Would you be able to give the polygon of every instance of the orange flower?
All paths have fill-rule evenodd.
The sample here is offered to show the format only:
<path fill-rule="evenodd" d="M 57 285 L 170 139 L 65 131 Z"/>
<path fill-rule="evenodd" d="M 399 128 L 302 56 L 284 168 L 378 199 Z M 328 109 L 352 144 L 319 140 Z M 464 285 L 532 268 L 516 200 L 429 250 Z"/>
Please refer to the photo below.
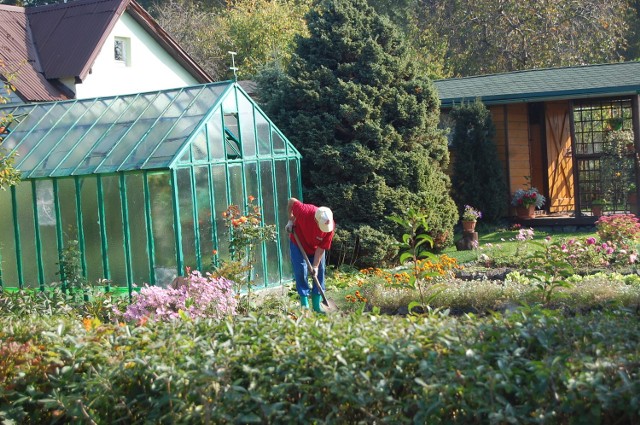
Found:
<path fill-rule="evenodd" d="M 248 198 L 249 202 L 251 202 L 256 199 L 254 196 L 250 195 Z"/>

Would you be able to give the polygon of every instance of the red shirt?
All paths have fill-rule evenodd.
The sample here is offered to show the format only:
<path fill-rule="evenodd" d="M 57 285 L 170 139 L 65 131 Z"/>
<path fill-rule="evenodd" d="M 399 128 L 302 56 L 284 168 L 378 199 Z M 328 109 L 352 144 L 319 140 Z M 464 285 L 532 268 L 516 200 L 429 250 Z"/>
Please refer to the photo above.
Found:
<path fill-rule="evenodd" d="M 292 214 L 295 218 L 294 229 L 300 241 L 305 252 L 310 255 L 315 254 L 316 249 L 319 247 L 325 250 L 329 250 L 332 242 L 333 232 L 324 232 L 320 230 L 315 219 L 315 213 L 318 207 L 311 204 L 307 204 L 297 201 L 292 206 Z M 291 233 L 290 240 L 296 243 L 295 237 Z"/>

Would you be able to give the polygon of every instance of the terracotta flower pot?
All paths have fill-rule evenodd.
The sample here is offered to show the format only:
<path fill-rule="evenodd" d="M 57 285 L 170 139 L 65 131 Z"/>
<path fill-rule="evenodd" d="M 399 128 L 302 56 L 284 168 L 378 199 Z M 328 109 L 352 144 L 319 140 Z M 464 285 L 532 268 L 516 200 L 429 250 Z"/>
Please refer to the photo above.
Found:
<path fill-rule="evenodd" d="M 464 232 L 473 232 L 475 231 L 476 221 L 462 221 L 463 229 Z"/>
<path fill-rule="evenodd" d="M 601 217 L 603 214 L 604 207 L 601 205 L 592 205 L 592 208 L 591 208 L 593 216 L 596 217 Z"/>
<path fill-rule="evenodd" d="M 518 218 L 523 219 L 533 219 L 535 216 L 535 205 L 531 204 L 533 205 L 525 206 L 517 206 L 516 209 L 516 214 Z"/>

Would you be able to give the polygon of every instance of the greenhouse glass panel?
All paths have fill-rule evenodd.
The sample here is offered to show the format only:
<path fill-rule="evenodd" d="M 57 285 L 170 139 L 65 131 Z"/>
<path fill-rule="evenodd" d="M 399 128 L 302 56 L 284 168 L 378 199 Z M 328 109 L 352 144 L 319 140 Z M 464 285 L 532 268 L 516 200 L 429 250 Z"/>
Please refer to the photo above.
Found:
<path fill-rule="evenodd" d="M 215 218 L 215 225 L 217 230 L 218 240 L 218 245 L 217 249 L 220 253 L 221 258 L 229 255 L 229 245 L 228 234 L 222 214 L 225 212 L 229 205 L 227 184 L 226 168 L 224 164 L 216 164 L 211 167 L 214 190 Z"/>
<path fill-rule="evenodd" d="M 73 178 L 65 178 L 57 180 L 58 188 L 57 194 L 58 196 L 58 201 L 60 205 L 61 217 L 60 217 L 63 234 L 63 241 L 64 248 L 68 248 L 68 241 L 78 241 L 77 213 L 76 208 L 76 201 L 75 182 Z"/>
<path fill-rule="evenodd" d="M 209 184 L 209 166 L 194 167 L 196 187 L 197 207 L 197 211 L 199 234 L 201 262 L 201 269 L 205 270 L 209 270 L 211 266 L 214 236 L 212 224 L 211 203 Z"/>
<path fill-rule="evenodd" d="M 243 154 L 245 158 L 250 157 L 256 157 L 256 142 L 255 133 L 254 110 L 252 103 L 246 99 L 243 95 L 238 95 L 239 111 L 240 137 L 242 144 Z"/>
<path fill-rule="evenodd" d="M 14 234 L 15 236 L 14 221 L 12 211 L 12 199 L 10 190 L 0 190 L 0 273 L 2 285 L 6 287 L 18 287 L 17 261 Z"/>
<path fill-rule="evenodd" d="M 44 283 L 46 284 L 60 280 L 58 262 L 59 262 L 57 242 L 57 235 L 56 218 L 54 198 L 53 183 L 51 180 L 38 180 L 36 184 L 37 205 L 39 232 L 41 243 L 42 258 L 44 273 Z"/>
<path fill-rule="evenodd" d="M 286 152 L 286 147 L 283 139 L 280 135 L 277 130 L 272 128 L 272 136 L 273 150 L 274 154 L 285 154 Z"/>
<path fill-rule="evenodd" d="M 154 271 L 156 284 L 165 285 L 171 282 L 177 274 L 176 261 L 175 231 L 173 217 L 173 206 L 171 195 L 170 176 L 168 172 L 158 172 L 147 174 L 150 195 L 152 224 L 152 230 L 155 254 L 154 259 L 155 267 Z"/>
<path fill-rule="evenodd" d="M 229 178 L 229 191 L 231 198 L 231 204 L 237 205 L 241 207 L 243 206 L 246 198 L 246 196 L 243 190 L 243 183 L 242 166 L 240 163 L 228 164 Z"/>
<path fill-rule="evenodd" d="M 91 176 L 80 178 L 82 219 L 84 240 L 85 258 L 87 269 L 87 279 L 89 283 L 95 283 L 100 279 L 104 278 L 105 274 L 103 270 L 101 238 L 98 207 L 97 177 Z"/>
<path fill-rule="evenodd" d="M 222 105 L 222 109 L 224 113 L 224 114 L 231 113 L 237 113 L 238 109 L 236 99 L 236 90 L 234 89 L 230 91 L 228 95 L 224 97 Z"/>
<path fill-rule="evenodd" d="M 147 250 L 147 235 L 146 231 L 147 227 L 144 211 L 145 209 L 143 179 L 142 173 L 126 174 L 128 214 L 128 220 L 130 235 L 130 246 L 132 262 L 132 281 L 141 287 L 143 283 L 149 283 L 150 279 L 149 260 Z"/>
<path fill-rule="evenodd" d="M 211 157 L 211 161 L 219 160 L 225 158 L 223 135 L 222 134 L 222 118 L 220 109 L 216 109 L 210 120 L 207 124 L 207 133 L 209 150 Z"/>
<path fill-rule="evenodd" d="M 289 159 L 289 181 L 288 187 L 295 188 L 301 188 L 301 183 L 299 179 L 299 175 L 300 175 L 298 167 L 298 162 L 294 159 Z M 300 194 L 291 195 L 299 198 Z"/>
<path fill-rule="evenodd" d="M 102 177 L 102 183 L 105 213 L 105 221 L 107 234 L 108 254 L 109 264 L 113 286 L 123 287 L 127 285 L 126 265 L 125 260 L 121 197 L 120 199 L 119 176 L 110 175 Z"/>
<path fill-rule="evenodd" d="M 17 144 L 24 139 L 24 137 L 27 133 L 31 132 L 36 125 L 48 111 L 47 107 L 39 105 L 34 106 L 26 106 L 22 109 L 14 111 L 14 115 L 12 123 L 8 125 L 11 132 L 11 137 L 8 137 L 3 143 L 5 149 L 10 150 L 14 149 Z"/>
<path fill-rule="evenodd" d="M 244 168 L 246 188 L 246 195 L 241 204 L 239 204 L 241 208 L 245 208 L 248 203 L 249 196 L 253 196 L 255 199 L 253 202 L 254 205 L 259 205 L 259 187 L 257 169 L 257 163 L 252 162 L 250 163 L 246 163 Z M 261 243 L 255 250 L 255 256 L 256 262 L 252 271 L 252 276 L 251 278 L 254 284 L 264 284 L 264 275 L 263 248 Z"/>
<path fill-rule="evenodd" d="M 121 138 L 105 160 L 95 172 L 104 173 L 114 172 L 123 165 L 131 154 L 133 148 L 139 144 L 140 142 L 153 126 L 157 120 L 158 114 L 165 110 L 169 104 L 169 100 L 165 94 L 157 95 L 154 94 L 145 96 L 149 103 L 145 107 L 142 112 L 131 125 L 126 134 Z M 128 115 L 133 114 L 133 111 L 126 114 Z"/>
<path fill-rule="evenodd" d="M 192 117 L 186 118 L 182 117 L 178 122 L 174 128 L 171 131 L 167 138 L 163 140 L 156 151 L 152 155 L 150 159 L 144 164 L 143 168 L 147 169 L 162 168 L 167 168 L 176 155 L 184 145 L 188 135 L 191 134 L 203 117 Z"/>
<path fill-rule="evenodd" d="M 30 171 L 37 167 L 42 162 L 47 160 L 50 152 L 55 151 L 55 147 L 70 130 L 80 116 L 88 111 L 88 107 L 94 102 L 90 102 L 88 106 L 83 103 L 74 103 L 69 105 L 69 108 L 56 125 L 47 133 L 41 139 L 31 150 L 28 155 L 22 158 L 16 163 L 16 167 L 22 170 Z"/>
<path fill-rule="evenodd" d="M 141 95 L 130 102 L 121 114 L 105 132 L 97 145 L 93 148 L 91 152 L 72 173 L 77 174 L 83 174 L 96 172 L 100 172 L 100 166 L 105 162 L 112 151 L 133 125 L 135 121 L 151 102 L 150 98 L 146 96 Z"/>
<path fill-rule="evenodd" d="M 268 224 L 275 224 L 277 228 L 281 228 L 276 215 L 277 207 L 275 200 L 272 161 L 260 161 L 260 179 L 262 190 L 262 209 L 264 222 Z M 266 243 L 267 263 L 267 282 L 276 282 L 281 280 L 279 267 L 280 259 L 278 252 L 278 245 L 277 241 L 270 241 Z"/>
<path fill-rule="evenodd" d="M 43 155 L 43 159 L 39 165 L 28 174 L 28 177 L 45 177 L 50 175 L 56 169 L 78 144 L 84 142 L 86 133 L 91 130 L 93 124 L 106 110 L 112 100 L 108 102 L 98 100 L 92 104 L 90 109 L 85 112 L 71 129 L 61 139 L 49 153 Z"/>
<path fill-rule="evenodd" d="M 92 151 L 99 143 L 103 136 L 109 129 L 112 125 L 125 110 L 128 105 L 119 98 L 115 98 L 106 110 L 97 120 L 85 135 L 81 143 L 76 144 L 71 152 L 51 174 L 53 176 L 69 176 L 83 161 L 90 162 L 92 157 L 96 155 Z M 92 162 L 97 162 L 97 158 Z"/>
<path fill-rule="evenodd" d="M 197 134 L 193 139 L 191 145 L 192 158 L 193 162 L 206 162 L 209 160 L 207 150 L 207 140 L 206 131 L 204 128 L 197 133 Z"/>
<path fill-rule="evenodd" d="M 178 92 L 175 97 L 174 102 L 165 109 L 161 117 L 156 121 L 151 129 L 145 137 L 135 148 L 125 162 L 127 169 L 137 169 L 142 168 L 149 159 L 152 154 L 156 151 L 171 130 L 176 124 L 186 110 L 179 105 L 186 104 L 190 104 L 194 96 L 203 89 L 199 87 L 197 88 L 185 89 Z M 124 169 L 124 165 L 118 169 Z M 149 169 L 152 167 L 144 167 Z"/>
<path fill-rule="evenodd" d="M 64 104 L 55 104 L 50 109 L 48 113 L 44 116 L 39 124 L 32 131 L 28 133 L 27 137 L 23 137 L 14 150 L 17 154 L 19 158 L 26 158 L 38 143 L 51 129 L 66 112 L 67 109 Z M 10 140 L 21 135 L 13 133 Z"/>
<path fill-rule="evenodd" d="M 290 187 L 293 189 L 295 186 L 289 186 L 288 179 L 288 173 L 286 161 L 280 160 L 275 162 L 275 182 L 278 189 L 277 191 L 278 217 L 281 217 L 283 221 L 287 216 L 287 209 L 288 199 L 292 196 L 298 197 L 290 192 Z M 279 232 L 280 243 L 284 257 L 282 263 L 283 276 L 290 280 L 292 277 L 292 272 L 290 264 L 290 246 L 288 234 L 285 232 Z"/>
<path fill-rule="evenodd" d="M 264 116 L 258 111 L 256 111 L 256 128 L 258 143 L 258 150 L 260 156 L 267 156 L 271 155 L 270 125 Z"/>
<path fill-rule="evenodd" d="M 182 246 L 184 258 L 184 265 L 193 269 L 197 269 L 196 256 L 196 237 L 194 229 L 194 212 L 192 199 L 191 172 L 190 168 L 185 168 L 177 170 L 177 179 L 179 203 L 179 211 L 182 236 Z"/>
<path fill-rule="evenodd" d="M 33 196 L 31 182 L 24 181 L 15 186 L 16 199 L 18 210 L 18 224 L 20 232 L 20 243 L 22 259 L 22 270 L 24 287 L 35 288 L 39 288 L 37 269 L 38 271 L 36 252 L 33 201 Z"/>

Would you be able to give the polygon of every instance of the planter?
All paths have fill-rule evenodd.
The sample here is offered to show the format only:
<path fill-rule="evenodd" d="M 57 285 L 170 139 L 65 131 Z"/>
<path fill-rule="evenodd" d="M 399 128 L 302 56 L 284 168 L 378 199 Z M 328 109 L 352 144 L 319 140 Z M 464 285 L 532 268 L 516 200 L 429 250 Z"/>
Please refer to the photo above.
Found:
<path fill-rule="evenodd" d="M 604 207 L 605 206 L 599 205 L 592 205 L 592 206 L 591 210 L 594 217 L 600 217 L 603 215 Z"/>
<path fill-rule="evenodd" d="M 467 233 L 475 231 L 476 221 L 462 221 L 463 229 L 463 231 Z"/>
<path fill-rule="evenodd" d="M 535 205 L 531 204 L 533 205 L 531 205 L 527 207 L 521 206 L 517 206 L 516 209 L 516 214 L 518 218 L 523 219 L 533 219 L 535 216 Z"/>

